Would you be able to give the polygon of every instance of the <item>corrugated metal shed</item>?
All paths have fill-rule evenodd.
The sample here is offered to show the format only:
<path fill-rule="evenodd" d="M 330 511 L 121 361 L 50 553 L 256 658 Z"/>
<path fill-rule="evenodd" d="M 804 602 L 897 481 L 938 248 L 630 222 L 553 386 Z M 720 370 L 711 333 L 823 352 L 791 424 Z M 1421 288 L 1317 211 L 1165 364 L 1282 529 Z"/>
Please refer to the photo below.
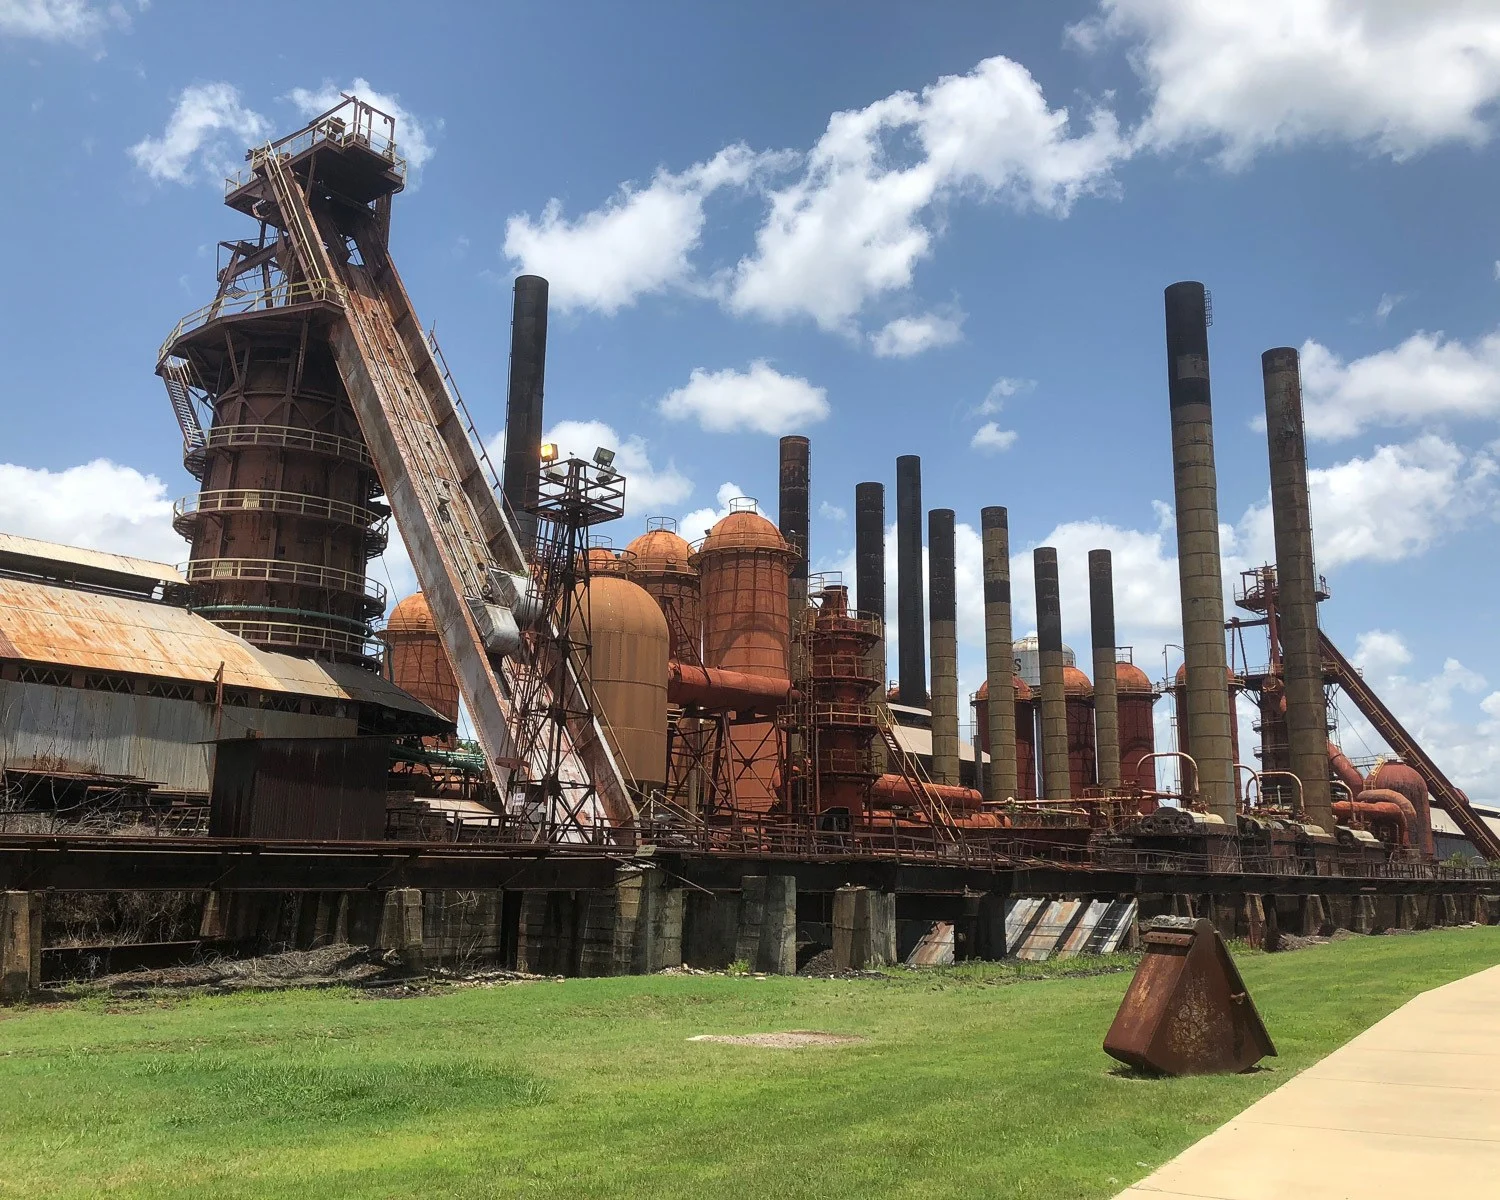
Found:
<path fill-rule="evenodd" d="M 379 840 L 384 834 L 390 739 L 382 737 L 302 738 L 249 738 L 218 743 L 210 810 L 210 835 L 217 837 L 307 840 Z"/>
<path fill-rule="evenodd" d="M 149 593 L 158 583 L 185 584 L 187 580 L 174 566 L 140 558 L 44 541 L 0 532 L 0 566 L 32 573 L 63 576 L 110 585 L 135 586 Z"/>
<path fill-rule="evenodd" d="M 262 651 L 186 609 L 142 600 L 87 592 L 35 582 L 0 578 L 0 658 L 104 672 L 115 672 L 194 682 L 210 682 L 223 664 L 225 686 L 319 698 L 353 700 L 416 714 L 437 715 L 386 679 L 351 664 L 333 664 Z"/>

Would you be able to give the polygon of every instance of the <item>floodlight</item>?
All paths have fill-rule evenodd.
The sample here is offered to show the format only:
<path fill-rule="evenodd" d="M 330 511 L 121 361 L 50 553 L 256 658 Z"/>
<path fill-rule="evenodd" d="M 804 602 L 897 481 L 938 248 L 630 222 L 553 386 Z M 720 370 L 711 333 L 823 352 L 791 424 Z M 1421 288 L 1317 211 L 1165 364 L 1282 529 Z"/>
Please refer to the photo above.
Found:
<path fill-rule="evenodd" d="M 595 464 L 601 468 L 608 468 L 612 465 L 615 458 L 615 451 L 602 447 L 597 447 L 594 453 L 593 459 Z"/>
<path fill-rule="evenodd" d="M 543 443 L 540 448 L 540 453 L 541 461 L 545 464 L 549 464 L 556 461 L 560 455 L 557 443 Z"/>

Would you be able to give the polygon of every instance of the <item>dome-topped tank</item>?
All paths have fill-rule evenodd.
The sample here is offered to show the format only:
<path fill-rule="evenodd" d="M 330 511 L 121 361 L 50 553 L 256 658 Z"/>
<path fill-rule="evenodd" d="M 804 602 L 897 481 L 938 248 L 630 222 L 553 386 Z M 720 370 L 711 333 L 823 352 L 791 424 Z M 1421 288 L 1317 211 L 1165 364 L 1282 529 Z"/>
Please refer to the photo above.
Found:
<path fill-rule="evenodd" d="M 1378 764 L 1368 777 L 1365 784 L 1367 789 L 1390 791 L 1401 795 L 1411 802 L 1417 814 L 1419 827 L 1414 833 L 1414 842 L 1428 856 L 1433 855 L 1430 802 L 1427 786 L 1421 774 L 1408 764 L 1398 759 L 1388 759 Z"/>
<path fill-rule="evenodd" d="M 588 568 L 591 575 L 614 575 L 628 577 L 633 576 L 634 558 L 629 551 L 617 551 L 606 545 L 594 545 L 587 550 Z"/>
<path fill-rule="evenodd" d="M 788 571 L 797 554 L 772 523 L 755 510 L 753 499 L 740 498 L 730 501 L 730 512 L 714 526 L 691 559 L 699 571 L 703 611 L 703 653 L 705 665 L 771 677 L 784 677 L 789 675 L 790 625 L 787 595 Z"/>
<path fill-rule="evenodd" d="M 1098 781 L 1092 684 L 1086 673 L 1078 667 L 1070 665 L 1064 667 L 1063 675 L 1069 762 L 1069 782 L 1073 797 L 1081 796 L 1085 789 L 1095 787 Z"/>
<path fill-rule="evenodd" d="M 459 688 L 428 603 L 420 591 L 401 600 L 392 611 L 382 636 L 389 648 L 391 677 L 396 685 L 450 721 L 457 723 L 459 708 Z"/>
<path fill-rule="evenodd" d="M 588 626 L 592 647 L 589 658 L 589 676 L 610 742 L 628 774 L 644 789 L 662 786 L 666 776 L 667 738 L 667 689 L 669 637 L 665 618 L 651 596 L 641 587 L 617 574 L 596 574 L 587 587 Z M 573 634 L 582 637 L 581 615 L 575 617 Z"/>
<path fill-rule="evenodd" d="M 1039 641 L 1036 634 L 1030 634 L 1014 642 L 1013 652 L 1018 665 L 1016 673 L 1032 688 L 1040 688 L 1040 656 Z M 1076 666 L 1076 655 L 1072 648 L 1064 644 L 1062 650 L 1064 667 Z"/>
<path fill-rule="evenodd" d="M 1153 711 L 1156 698 L 1150 679 L 1142 669 L 1127 661 L 1116 662 L 1117 709 L 1121 762 L 1122 786 L 1151 791 L 1157 786 L 1155 760 L 1146 758 L 1155 752 Z"/>
<path fill-rule="evenodd" d="M 690 563 L 691 547 L 676 531 L 676 522 L 670 518 L 649 518 L 647 531 L 629 543 L 625 553 L 633 556 L 634 578 L 655 600 L 665 615 L 671 637 L 671 655 L 674 660 L 697 665 L 701 657 L 702 618 L 699 573 Z"/>

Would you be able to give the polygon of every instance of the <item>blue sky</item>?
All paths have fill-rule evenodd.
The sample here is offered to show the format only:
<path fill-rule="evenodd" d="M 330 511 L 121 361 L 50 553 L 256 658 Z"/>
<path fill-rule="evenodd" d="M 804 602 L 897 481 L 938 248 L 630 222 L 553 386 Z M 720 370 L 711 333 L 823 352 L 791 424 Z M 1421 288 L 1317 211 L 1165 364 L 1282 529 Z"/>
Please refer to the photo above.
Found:
<path fill-rule="evenodd" d="M 1263 560 L 1269 549 L 1259 353 L 1277 345 L 1303 348 L 1318 555 L 1334 589 L 1323 623 L 1478 798 L 1500 761 L 1500 650 L 1493 545 L 1500 500 L 1500 165 L 1500 7 L 1478 0 L 1117 0 L 914 5 L 753 4 L 257 5 L 0 0 L 0 78 L 8 188 L 4 433 L 0 440 L 0 528 L 179 560 L 169 500 L 191 490 L 153 357 L 176 319 L 210 298 L 216 242 L 251 228 L 221 204 L 218 178 L 251 141 L 296 129 L 323 94 L 354 86 L 396 109 L 414 183 L 396 202 L 393 250 L 422 318 L 435 326 L 479 423 L 499 433 L 507 366 L 510 278 L 524 268 L 553 280 L 547 416 L 578 443 L 612 437 L 633 483 L 622 543 L 653 513 L 689 516 L 694 537 L 732 485 L 774 511 L 775 434 L 804 431 L 814 440 L 814 566 L 848 566 L 853 484 L 892 477 L 896 454 L 923 455 L 926 503 L 959 512 L 964 690 L 982 678 L 975 535 L 981 505 L 1008 505 L 1019 575 L 1035 543 L 1060 547 L 1067 637 L 1085 647 L 1084 554 L 1098 544 L 1114 548 L 1122 637 L 1155 676 L 1178 622 L 1160 291 L 1175 279 L 1203 279 L 1215 298 L 1212 337 L 1221 509 L 1231 570 Z M 1345 736 L 1352 754 L 1380 747 L 1356 721 Z"/>

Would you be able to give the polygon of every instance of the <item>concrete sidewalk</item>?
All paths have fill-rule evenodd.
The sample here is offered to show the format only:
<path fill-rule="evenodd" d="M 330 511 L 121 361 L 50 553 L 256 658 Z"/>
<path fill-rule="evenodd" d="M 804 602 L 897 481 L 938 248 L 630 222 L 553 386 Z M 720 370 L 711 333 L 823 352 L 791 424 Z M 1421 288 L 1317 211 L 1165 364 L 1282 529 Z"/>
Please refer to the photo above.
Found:
<path fill-rule="evenodd" d="M 1500 967 L 1495 967 L 1420 995 L 1154 1172 L 1115 1200 L 1161 1200 L 1162 1196 L 1206 1200 L 1360 1200 L 1500 1196 Z"/>

